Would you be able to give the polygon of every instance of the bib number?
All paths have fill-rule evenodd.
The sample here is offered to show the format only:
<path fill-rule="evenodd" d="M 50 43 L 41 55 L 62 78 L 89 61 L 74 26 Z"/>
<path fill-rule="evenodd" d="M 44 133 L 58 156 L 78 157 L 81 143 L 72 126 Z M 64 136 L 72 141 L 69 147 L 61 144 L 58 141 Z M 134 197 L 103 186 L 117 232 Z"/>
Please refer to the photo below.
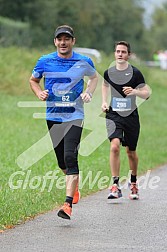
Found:
<path fill-rule="evenodd" d="M 71 107 L 76 105 L 75 99 L 74 95 L 72 91 L 68 93 L 65 93 L 64 91 L 64 95 L 62 91 L 59 91 L 58 94 L 60 96 L 56 96 L 56 100 L 55 105 L 57 107 Z"/>
<path fill-rule="evenodd" d="M 115 111 L 127 111 L 131 110 L 131 98 L 121 98 L 113 97 L 112 102 L 112 110 Z"/>
<path fill-rule="evenodd" d="M 70 102 L 70 96 L 68 95 L 63 95 L 62 98 L 62 102 Z"/>

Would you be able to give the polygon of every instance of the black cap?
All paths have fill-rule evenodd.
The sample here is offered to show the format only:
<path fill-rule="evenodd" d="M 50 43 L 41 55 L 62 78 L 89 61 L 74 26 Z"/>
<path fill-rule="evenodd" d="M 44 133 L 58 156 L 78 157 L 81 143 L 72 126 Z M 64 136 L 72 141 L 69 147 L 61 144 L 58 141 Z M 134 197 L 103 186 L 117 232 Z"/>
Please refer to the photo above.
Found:
<path fill-rule="evenodd" d="M 58 28 L 55 32 L 55 38 L 59 36 L 61 34 L 66 34 L 72 37 L 73 39 L 74 37 L 73 29 L 72 31 L 70 28 L 66 27 L 60 27 L 62 28 Z"/>

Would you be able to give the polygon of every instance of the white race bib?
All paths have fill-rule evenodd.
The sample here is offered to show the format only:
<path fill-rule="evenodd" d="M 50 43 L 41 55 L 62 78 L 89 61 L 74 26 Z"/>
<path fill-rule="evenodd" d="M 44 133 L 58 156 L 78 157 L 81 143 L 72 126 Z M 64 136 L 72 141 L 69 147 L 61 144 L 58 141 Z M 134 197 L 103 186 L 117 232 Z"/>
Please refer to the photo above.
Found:
<path fill-rule="evenodd" d="M 75 98 L 75 96 L 73 92 L 71 91 L 66 93 L 65 91 L 58 91 L 57 94 L 58 92 L 58 96 L 56 96 L 56 100 L 55 105 L 57 107 L 72 107 L 76 105 Z"/>
<path fill-rule="evenodd" d="M 121 98 L 113 97 L 112 102 L 112 110 L 115 111 L 130 111 L 131 109 L 131 98 Z"/>

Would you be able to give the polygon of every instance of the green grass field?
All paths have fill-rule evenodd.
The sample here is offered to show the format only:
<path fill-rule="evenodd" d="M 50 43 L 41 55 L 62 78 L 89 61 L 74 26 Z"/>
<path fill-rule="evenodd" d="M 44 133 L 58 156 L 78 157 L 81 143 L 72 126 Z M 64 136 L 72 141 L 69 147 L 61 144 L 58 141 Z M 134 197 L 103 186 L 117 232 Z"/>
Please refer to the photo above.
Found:
<path fill-rule="evenodd" d="M 36 215 L 53 209 L 59 206 L 64 200 L 65 195 L 64 178 L 58 168 L 54 154 L 50 147 L 48 139 L 43 144 L 39 145 L 39 140 L 46 136 L 47 132 L 46 124 L 44 119 L 33 119 L 33 113 L 44 113 L 46 108 L 21 107 L 17 106 L 19 102 L 38 101 L 29 88 L 28 79 L 31 73 L 31 70 L 41 53 L 34 50 L 31 52 L 24 49 L 11 48 L 7 49 L 1 48 L 0 51 L 2 55 L 0 62 L 0 66 L 2 70 L 0 74 L 1 104 L 1 116 L 0 120 L 1 144 L 0 166 L 1 170 L 0 183 L 0 229 L 4 229 L 23 222 L 28 219 L 32 218 Z M 142 174 L 148 170 L 153 169 L 167 162 L 167 120 L 165 114 L 167 109 L 166 96 L 167 85 L 165 81 L 166 73 L 158 69 L 146 68 L 141 63 L 138 67 L 142 70 L 148 83 L 152 90 L 152 94 L 150 99 L 142 104 L 139 108 L 141 124 L 141 133 L 138 145 L 139 165 L 139 174 Z M 91 104 L 87 104 L 85 109 L 86 117 L 82 143 L 80 151 L 79 160 L 81 175 L 81 191 L 82 197 L 109 186 L 109 180 L 107 181 L 104 176 L 110 178 L 109 161 L 109 143 L 106 138 L 105 125 L 105 121 L 101 113 L 101 84 L 100 81 Z M 121 176 L 128 174 L 128 164 L 124 147 L 121 150 Z M 102 64 L 97 65 L 97 69 L 101 75 L 108 65 L 109 58 L 105 58 Z M 33 158 L 40 157 L 38 161 L 31 165 Z M 42 154 L 42 151 L 48 149 L 48 153 Z M 27 150 L 31 150 L 31 155 L 27 155 Z M 23 166 L 18 162 L 20 156 Z M 30 166 L 24 166 L 24 161 L 27 164 Z"/>

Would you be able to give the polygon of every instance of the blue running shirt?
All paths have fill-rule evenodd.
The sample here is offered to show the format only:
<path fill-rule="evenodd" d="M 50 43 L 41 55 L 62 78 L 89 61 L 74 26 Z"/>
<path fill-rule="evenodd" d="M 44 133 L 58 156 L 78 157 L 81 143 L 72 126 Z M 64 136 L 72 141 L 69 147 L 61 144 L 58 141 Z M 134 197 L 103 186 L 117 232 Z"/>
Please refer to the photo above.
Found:
<path fill-rule="evenodd" d="M 46 110 L 46 119 L 49 120 L 61 122 L 66 122 L 77 119 L 84 119 L 84 113 L 83 102 L 80 95 L 83 91 L 84 87 L 84 76 L 90 76 L 94 75 L 96 70 L 92 61 L 89 57 L 73 52 L 72 58 L 65 59 L 58 56 L 57 52 L 54 52 L 47 55 L 42 56 L 37 62 L 36 66 L 34 68 L 32 73 L 35 78 L 40 78 L 44 77 L 44 88 L 48 90 L 49 94 L 48 98 L 46 102 L 47 107 Z"/>

